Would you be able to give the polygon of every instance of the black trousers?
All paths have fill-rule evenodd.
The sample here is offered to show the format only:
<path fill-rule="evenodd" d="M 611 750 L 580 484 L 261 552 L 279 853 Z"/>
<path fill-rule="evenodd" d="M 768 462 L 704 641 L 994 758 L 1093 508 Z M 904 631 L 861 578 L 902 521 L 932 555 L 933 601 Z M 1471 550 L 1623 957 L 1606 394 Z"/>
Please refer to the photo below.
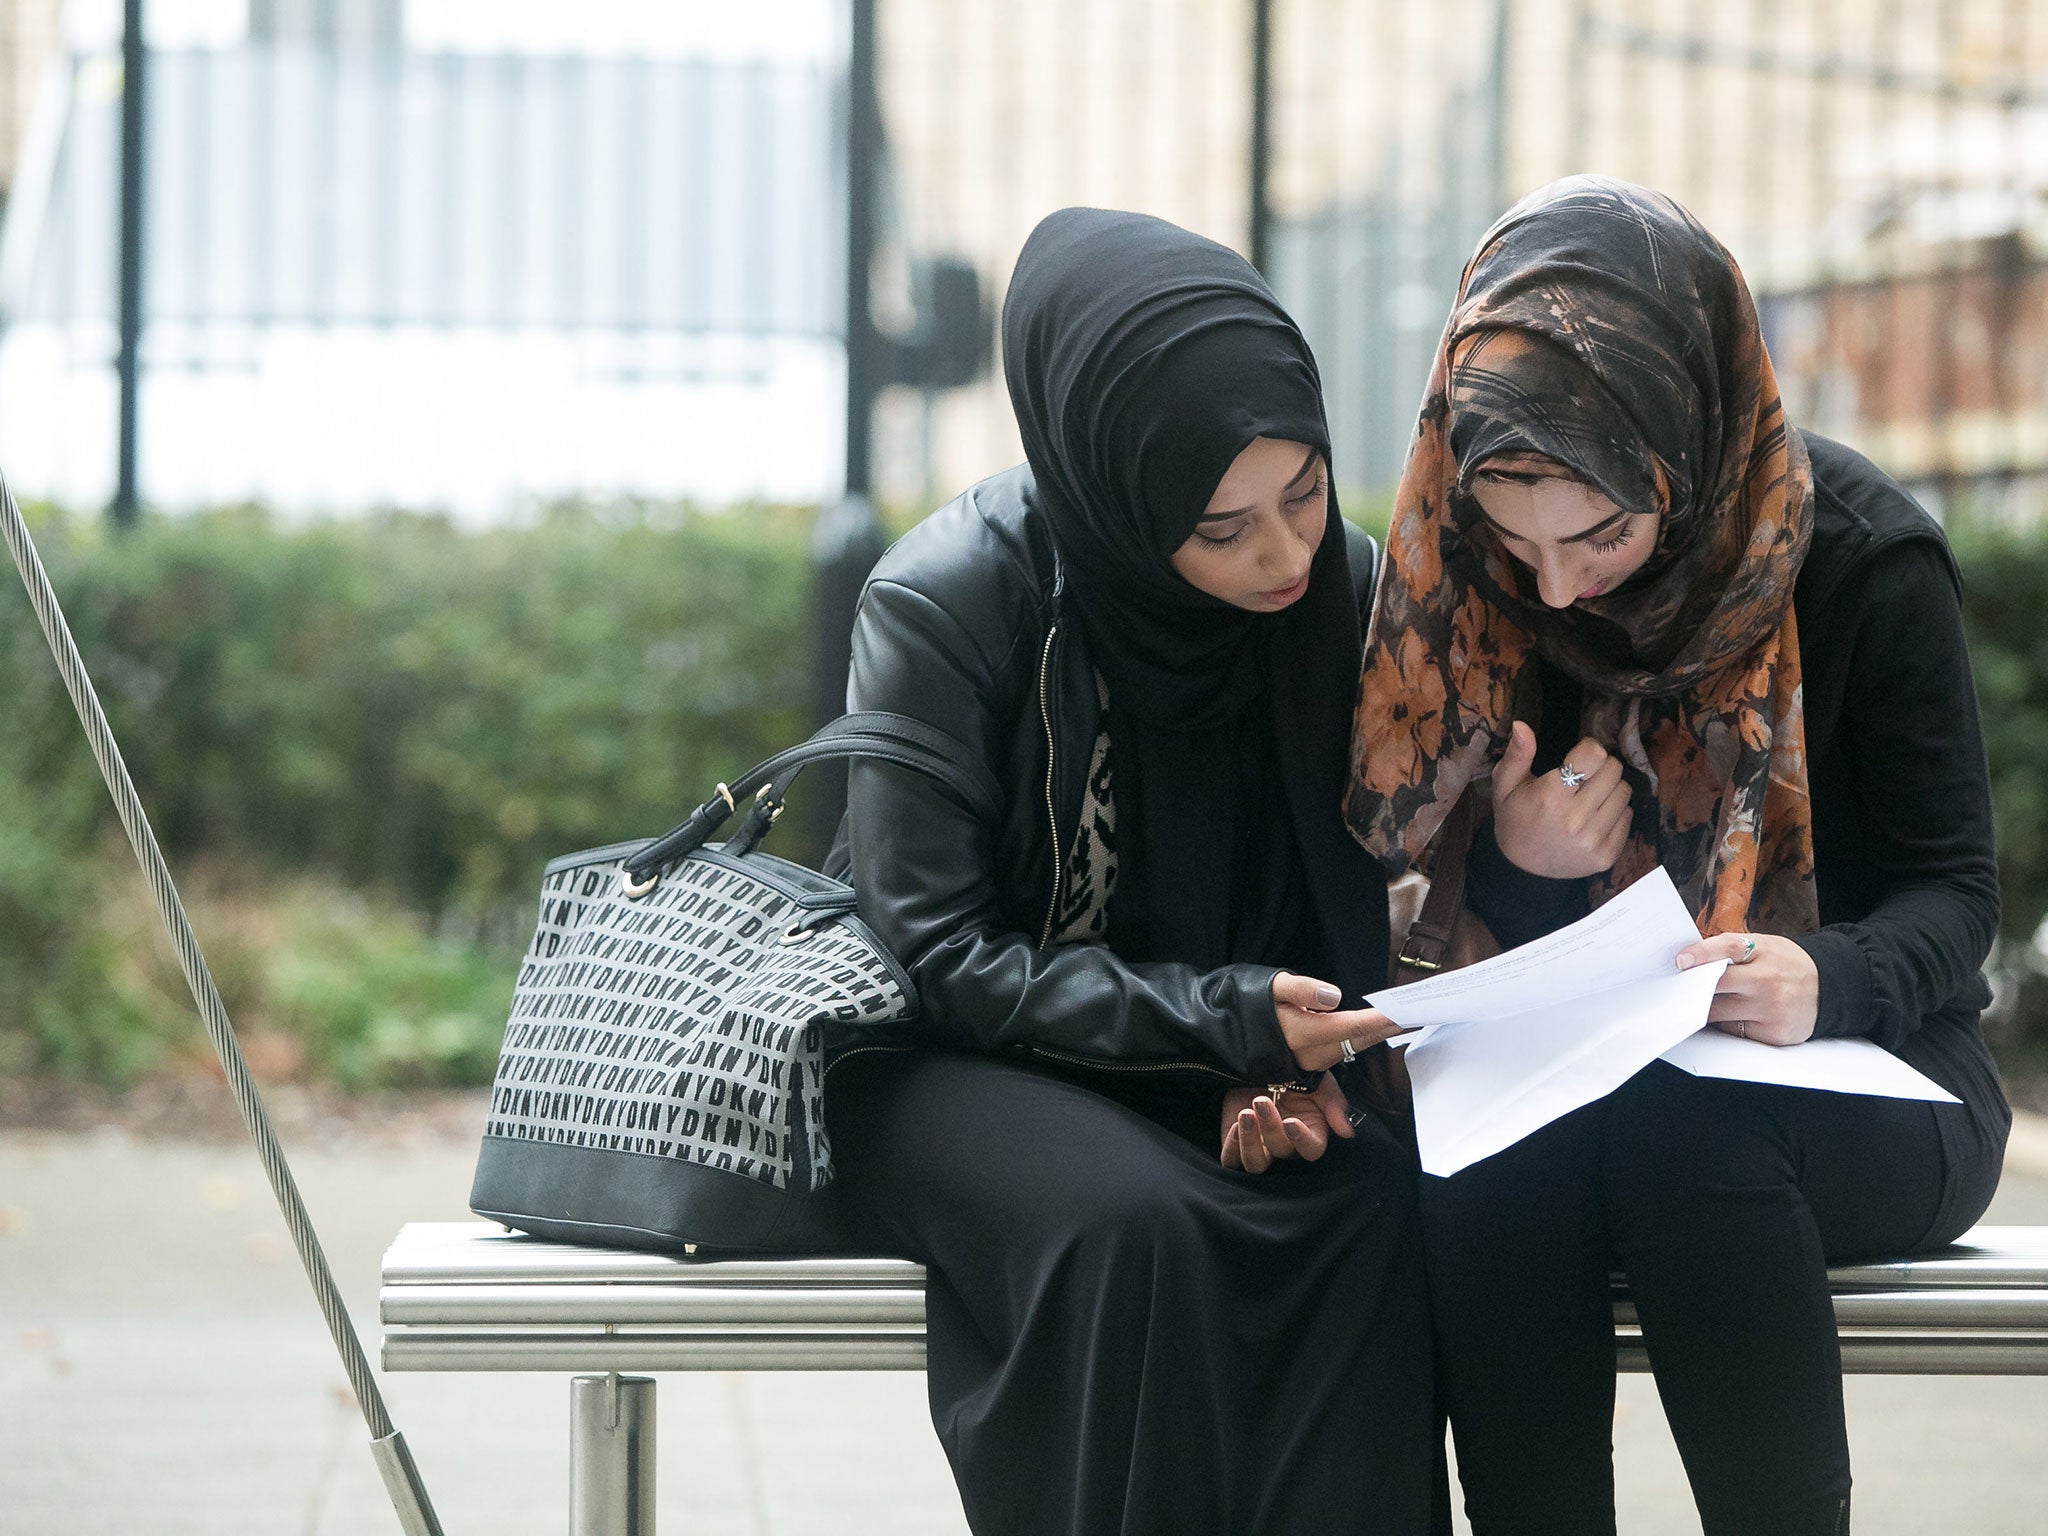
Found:
<path fill-rule="evenodd" d="M 1969 1108 L 1699 1078 L 1655 1062 L 1616 1092 L 1453 1177 L 1423 1179 L 1425 1245 L 1439 1340 L 1441 1387 L 1449 1408 L 1466 1506 L 1476 1536 L 1591 1536 L 1614 1531 L 1612 1444 L 1614 1384 L 1610 1267 L 1627 1273 L 1659 1393 L 1708 1536 L 1805 1536 L 1846 1530 L 1850 1472 L 1836 1327 L 1825 1276 L 1826 1263 L 1939 1247 L 1975 1223 L 1996 1189 L 2003 1139 L 1974 1133 Z M 1959 1167 L 1944 1152 L 1939 1119 L 1950 1116 L 1951 1143 L 1973 1148 Z"/>
<path fill-rule="evenodd" d="M 979 1057 L 907 1054 L 854 1057 L 834 1070 L 828 1101 L 835 1156 L 850 1196 L 874 1223 L 873 1239 L 927 1264 L 928 1378 L 932 1415 L 977 1536 L 1249 1536 L 1336 1531 L 1405 1536 L 1429 1531 L 1435 1410 L 1412 1164 L 1385 1132 L 1368 1126 L 1313 1165 L 1289 1164 L 1258 1176 L 1223 1169 L 1217 1160 L 1219 1090 L 1195 1105 L 1117 1101 L 1082 1085 Z"/>

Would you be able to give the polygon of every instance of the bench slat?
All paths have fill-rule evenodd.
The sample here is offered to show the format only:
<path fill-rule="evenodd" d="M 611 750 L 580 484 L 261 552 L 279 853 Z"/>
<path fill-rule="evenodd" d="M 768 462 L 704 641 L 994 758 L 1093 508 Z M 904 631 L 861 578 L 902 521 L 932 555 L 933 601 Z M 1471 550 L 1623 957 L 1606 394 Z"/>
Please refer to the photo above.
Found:
<path fill-rule="evenodd" d="M 381 1296 L 381 1316 L 387 1325 L 495 1325 L 705 1323 L 925 1324 L 924 1290 L 860 1286 L 824 1289 L 784 1286 L 753 1288 L 652 1284 L 642 1285 L 410 1285 L 386 1287 Z"/>
<path fill-rule="evenodd" d="M 917 1289 L 925 1283 L 923 1267 L 907 1260 L 875 1257 L 715 1260 L 557 1243 L 509 1232 L 494 1224 L 472 1221 L 407 1224 L 384 1256 L 383 1278 L 390 1287 L 495 1284 L 535 1287 L 551 1285 L 690 1286 L 745 1289 L 786 1287 L 838 1291 L 860 1288 Z M 1835 1266 L 1828 1272 L 1835 1293 L 1941 1290 L 2048 1290 L 2048 1227 L 1980 1227 L 1940 1253 L 1912 1258 Z M 1625 1284 L 1617 1278 L 1617 1295 L 1626 1295 Z"/>
<path fill-rule="evenodd" d="M 407 1329 L 386 1335 L 382 1366 L 388 1371 L 499 1372 L 922 1370 L 925 1364 L 924 1334 L 914 1328 L 889 1333 L 869 1326 L 839 1334 L 813 1330 L 713 1329 L 691 1332 L 604 1333 Z M 1843 1370 L 1849 1374 L 2048 1375 L 2048 1334 L 2016 1331 L 1896 1330 L 1845 1330 L 1841 1336 Z M 1633 1328 L 1617 1330 L 1617 1364 L 1625 1372 L 1646 1373 L 1649 1363 L 1639 1335 Z"/>
<path fill-rule="evenodd" d="M 1909 1292 L 1856 1292 L 1834 1295 L 1833 1304 L 1838 1327 L 1845 1332 L 1853 1328 L 1974 1329 L 2037 1331 L 2048 1336 L 2048 1288 L 1973 1291 L 1946 1288 Z M 1637 1325 L 1634 1303 L 1618 1297 L 1614 1308 L 1617 1325 Z"/>
<path fill-rule="evenodd" d="M 892 1333 L 870 1328 L 841 1333 L 813 1330 L 709 1330 L 686 1334 L 585 1334 L 413 1329 L 387 1334 L 381 1355 L 386 1371 L 569 1371 L 573 1372 L 922 1370 L 925 1366 L 925 1338 L 922 1326 Z"/>
<path fill-rule="evenodd" d="M 704 1260 L 558 1244 L 511 1233 L 486 1222 L 412 1224 L 403 1229 L 384 1257 L 384 1366 L 394 1371 L 916 1370 L 924 1367 L 924 1271 L 898 1259 Z M 1861 1374 L 2048 1374 L 2048 1227 L 1981 1227 L 1938 1255 L 1830 1269 L 1845 1372 Z M 1616 1285 L 1617 1349 L 1622 1370 L 1645 1371 L 1647 1362 L 1626 1288 Z"/>
<path fill-rule="evenodd" d="M 1848 1375 L 1922 1375 L 2029 1376 L 2048 1375 L 2048 1335 L 1996 1332 L 1977 1334 L 1947 1330 L 1843 1331 L 1841 1335 L 1842 1370 Z M 1617 1365 L 1624 1372 L 1646 1374 L 1650 1368 L 1639 1333 L 1617 1331 Z"/>
<path fill-rule="evenodd" d="M 1837 1291 L 1857 1289 L 1887 1290 L 1934 1288 L 2048 1288 L 2048 1227 L 1979 1228 L 1945 1251 L 1915 1258 L 1830 1267 L 1830 1282 Z M 1987 1235 L 1983 1242 L 1971 1241 L 1980 1233 Z"/>
<path fill-rule="evenodd" d="M 555 1243 L 482 1222 L 408 1223 L 384 1255 L 382 1269 L 385 1285 L 607 1283 L 635 1284 L 656 1279 L 664 1283 L 739 1286 L 800 1286 L 922 1288 L 926 1277 L 922 1265 L 896 1258 L 855 1257 L 749 1260 L 701 1260 L 672 1255 Z"/>

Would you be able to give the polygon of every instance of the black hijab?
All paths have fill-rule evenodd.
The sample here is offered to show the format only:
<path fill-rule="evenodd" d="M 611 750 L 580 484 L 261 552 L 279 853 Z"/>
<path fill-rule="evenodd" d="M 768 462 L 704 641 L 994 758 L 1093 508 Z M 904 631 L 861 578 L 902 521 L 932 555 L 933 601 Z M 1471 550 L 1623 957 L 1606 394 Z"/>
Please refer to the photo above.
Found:
<path fill-rule="evenodd" d="M 1306 341 L 1254 268 L 1226 248 L 1150 216 L 1070 208 L 1043 219 L 1020 253 L 1003 311 L 1004 370 L 1040 504 L 1066 571 L 1068 611 L 1077 615 L 1109 694 L 1121 868 L 1111 908 L 1111 942 L 1134 958 L 1175 959 L 1210 967 L 1238 961 L 1323 970 L 1354 1002 L 1386 979 L 1385 876 L 1346 832 L 1339 814 L 1360 651 L 1359 620 L 1334 489 L 1306 595 L 1280 613 L 1255 614 L 1198 591 L 1170 567 L 1234 458 L 1258 436 L 1298 441 L 1330 454 L 1318 372 Z"/>

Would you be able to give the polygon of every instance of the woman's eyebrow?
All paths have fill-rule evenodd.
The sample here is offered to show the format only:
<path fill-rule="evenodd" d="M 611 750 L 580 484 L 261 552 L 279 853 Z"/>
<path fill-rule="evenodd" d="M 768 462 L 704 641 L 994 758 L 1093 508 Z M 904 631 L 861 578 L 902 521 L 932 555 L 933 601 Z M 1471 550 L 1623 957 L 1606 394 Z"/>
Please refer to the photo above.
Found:
<path fill-rule="evenodd" d="M 1299 471 L 1283 488 L 1283 492 L 1292 490 L 1308 478 L 1320 459 L 1320 450 L 1311 448 Z M 1249 506 L 1236 509 L 1217 512 L 1206 512 L 1198 518 L 1198 524 L 1216 522 L 1250 515 L 1254 509 Z"/>
<path fill-rule="evenodd" d="M 1610 529 L 1617 523 L 1634 515 L 1626 509 L 1617 509 L 1613 514 L 1579 533 L 1559 540 L 1560 543 L 1571 544 L 1589 541 Z"/>
<path fill-rule="evenodd" d="M 1591 540 L 1613 527 L 1617 522 L 1634 515 L 1626 509 L 1617 509 L 1613 514 L 1579 533 L 1557 540 L 1560 544 L 1575 544 Z M 1522 542 L 1530 542 L 1525 535 L 1519 534 L 1501 524 L 1481 507 L 1480 514 L 1483 520 L 1502 536 Z"/>

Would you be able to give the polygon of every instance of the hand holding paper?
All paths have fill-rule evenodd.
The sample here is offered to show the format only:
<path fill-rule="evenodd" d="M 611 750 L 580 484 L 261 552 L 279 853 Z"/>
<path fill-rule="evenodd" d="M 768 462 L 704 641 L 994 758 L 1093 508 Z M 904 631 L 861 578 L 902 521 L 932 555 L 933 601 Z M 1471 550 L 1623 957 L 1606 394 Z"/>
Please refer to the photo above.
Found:
<path fill-rule="evenodd" d="M 1721 958 L 1730 962 L 1719 983 L 1708 1020 L 1718 1028 L 1742 1038 L 1776 1046 L 1793 1046 L 1812 1037 L 1818 1022 L 1820 981 L 1817 963 L 1798 942 L 1775 934 L 1727 932 L 1694 943 L 1677 958 L 1680 967 Z"/>
<path fill-rule="evenodd" d="M 1448 1175 L 1516 1142 L 1551 1121 L 1612 1091 L 1650 1062 L 1688 1043 L 1675 1063 L 1696 1074 L 1909 1097 L 1950 1097 L 1925 1078 L 1867 1041 L 1828 1041 L 1781 1049 L 1702 1030 L 1724 961 L 1677 971 L 1676 955 L 1698 941 L 1698 930 L 1661 867 L 1579 922 L 1480 964 L 1375 994 L 1367 1000 L 1400 1025 L 1421 1028 L 1391 1043 L 1405 1045 L 1423 1169 Z M 1816 1052 L 1816 1045 L 1862 1048 Z"/>

